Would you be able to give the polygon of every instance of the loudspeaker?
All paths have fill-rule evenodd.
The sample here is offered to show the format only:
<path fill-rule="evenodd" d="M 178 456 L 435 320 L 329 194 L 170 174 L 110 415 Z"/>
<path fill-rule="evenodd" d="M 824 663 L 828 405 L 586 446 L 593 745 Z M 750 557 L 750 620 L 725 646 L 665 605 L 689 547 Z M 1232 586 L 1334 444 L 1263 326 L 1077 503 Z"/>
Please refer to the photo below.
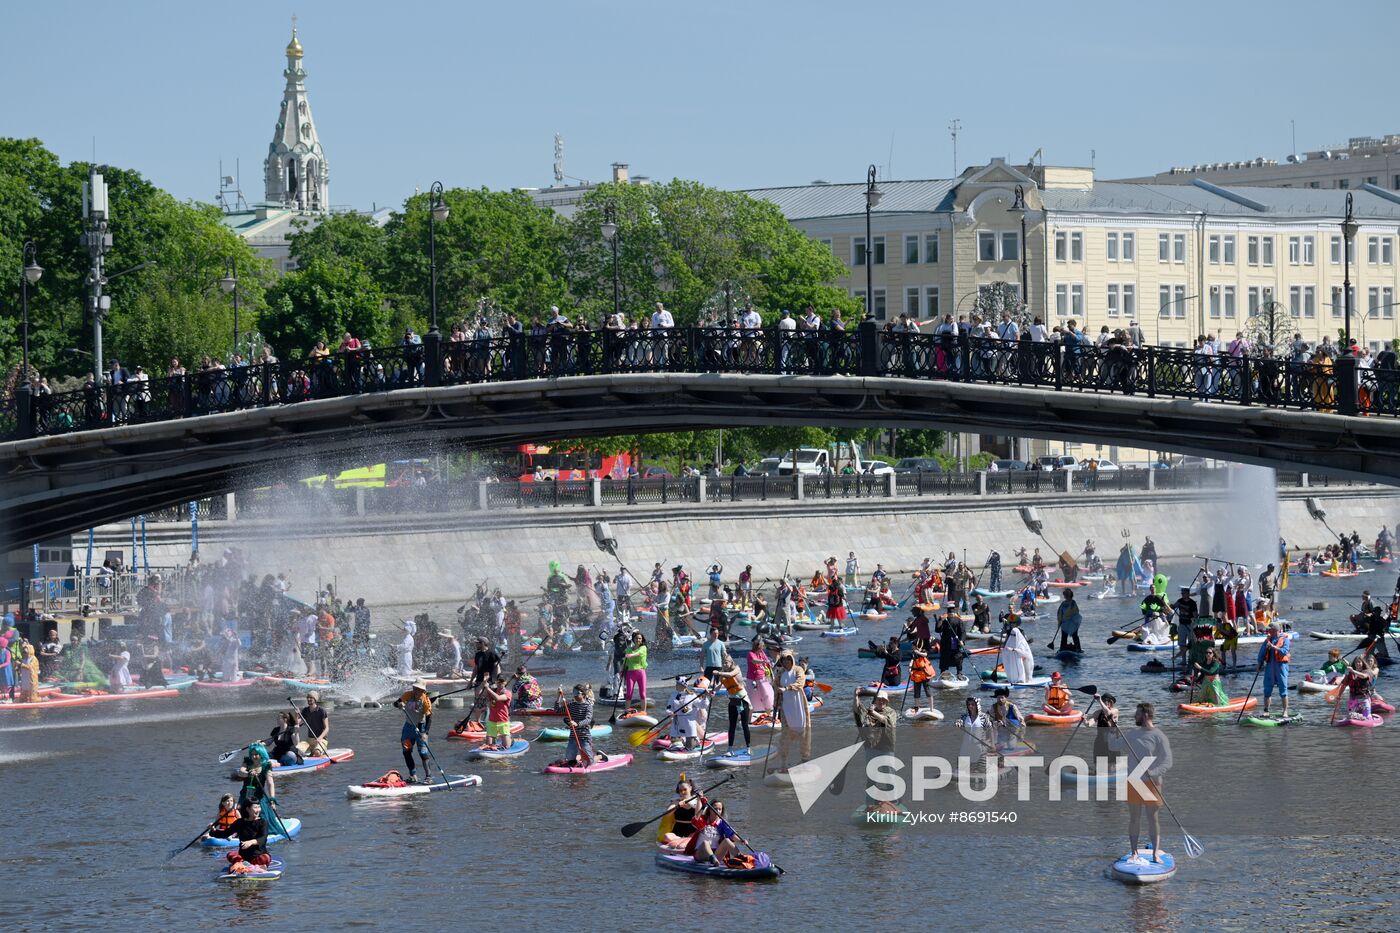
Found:
<path fill-rule="evenodd" d="M 1043 526 L 1035 507 L 1021 507 L 1019 510 L 1023 522 L 1032 533 L 1040 534 Z"/>

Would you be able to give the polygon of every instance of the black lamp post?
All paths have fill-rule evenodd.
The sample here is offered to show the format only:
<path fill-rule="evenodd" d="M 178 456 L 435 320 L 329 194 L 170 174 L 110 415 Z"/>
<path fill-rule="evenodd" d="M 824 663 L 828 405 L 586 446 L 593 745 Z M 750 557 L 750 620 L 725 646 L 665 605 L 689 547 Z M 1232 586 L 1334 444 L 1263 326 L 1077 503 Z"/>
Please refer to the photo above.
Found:
<path fill-rule="evenodd" d="M 1015 188 L 1013 205 L 1009 210 L 1020 214 L 1021 239 L 1020 246 L 1021 270 L 1021 295 L 1024 307 L 1029 309 L 1027 241 L 1027 228 L 1026 221 L 1027 207 L 1025 202 L 1023 186 L 1018 184 Z"/>
<path fill-rule="evenodd" d="M 612 255 L 613 291 L 614 314 L 620 318 L 620 289 L 618 247 L 618 227 L 615 217 L 615 207 L 610 203 L 604 207 L 604 220 L 600 229 L 603 238 L 610 243 Z"/>
<path fill-rule="evenodd" d="M 865 253 L 864 258 L 867 271 L 867 282 L 865 316 L 869 321 L 874 319 L 873 265 L 874 257 L 871 216 L 873 210 L 878 204 L 883 194 L 876 185 L 876 166 L 872 164 L 868 167 L 867 178 L 867 187 L 865 191 L 866 207 L 865 215 L 866 223 Z"/>
<path fill-rule="evenodd" d="M 37 284 L 43 273 L 43 269 L 36 261 L 36 245 L 32 239 L 23 244 L 23 265 L 21 281 L 22 301 L 22 373 L 19 389 L 27 395 L 32 393 L 33 387 L 30 379 L 28 293 L 29 286 Z"/>
<path fill-rule="evenodd" d="M 1343 353 L 1351 355 L 1351 333 L 1352 299 L 1349 273 L 1352 245 L 1358 231 L 1358 226 L 1353 216 L 1353 195 L 1348 191 L 1345 201 L 1345 215 L 1341 227 L 1344 240 L 1344 294 L 1345 322 Z"/>
<path fill-rule="evenodd" d="M 445 221 L 449 215 L 449 209 L 443 197 L 443 184 L 439 181 L 435 181 L 430 188 L 429 224 L 430 225 L 430 334 L 439 334 L 438 325 L 437 277 L 435 254 L 435 228 L 437 222 Z"/>
<path fill-rule="evenodd" d="M 226 259 L 226 273 L 219 283 L 224 292 L 232 295 L 233 305 L 233 353 L 237 355 L 239 335 L 239 304 L 238 281 L 236 273 L 236 261 L 231 257 Z"/>

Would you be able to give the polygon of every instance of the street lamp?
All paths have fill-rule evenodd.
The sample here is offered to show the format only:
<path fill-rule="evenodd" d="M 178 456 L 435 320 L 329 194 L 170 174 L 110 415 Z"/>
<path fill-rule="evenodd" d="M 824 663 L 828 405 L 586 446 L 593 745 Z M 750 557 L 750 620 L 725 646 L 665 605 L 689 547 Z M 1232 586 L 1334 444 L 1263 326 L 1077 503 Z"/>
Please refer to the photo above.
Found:
<path fill-rule="evenodd" d="M 867 282 L 865 315 L 867 320 L 874 320 L 873 266 L 874 255 L 871 216 L 873 210 L 878 204 L 883 194 L 876 185 L 876 166 L 872 164 L 868 166 L 867 179 L 867 186 L 865 191 L 866 207 L 865 215 L 866 225 L 865 252 L 864 258 L 867 271 Z"/>
<path fill-rule="evenodd" d="M 1344 352 L 1351 355 L 1351 328 L 1352 302 L 1349 272 L 1352 245 L 1358 231 L 1358 226 L 1353 216 L 1353 195 L 1348 191 L 1345 201 L 1345 215 L 1341 227 L 1344 240 L 1344 305 L 1345 311 Z"/>
<path fill-rule="evenodd" d="M 44 270 L 36 261 L 36 245 L 32 239 L 23 244 L 23 265 L 21 281 L 22 300 L 22 376 L 19 388 L 26 394 L 32 393 L 33 387 L 30 380 L 28 294 L 29 286 L 38 284 Z"/>
<path fill-rule="evenodd" d="M 444 188 L 440 181 L 435 181 L 430 188 L 430 207 L 429 212 L 430 234 L 430 309 L 431 317 L 429 334 L 438 335 L 437 273 L 435 255 L 435 228 L 437 223 L 446 220 L 449 215 L 449 209 L 443 197 Z"/>
<path fill-rule="evenodd" d="M 1198 299 L 1200 295 L 1189 295 L 1170 300 L 1164 303 L 1160 306 L 1158 315 L 1154 327 L 1154 342 L 1160 347 L 1160 321 L 1165 315 L 1165 313 L 1172 305 Z"/>
<path fill-rule="evenodd" d="M 1021 295 L 1024 306 L 1029 311 L 1027 239 L 1026 222 L 1026 217 L 1028 210 L 1025 202 L 1023 185 L 1017 184 L 1014 190 L 1015 197 L 1013 205 L 1007 210 L 1020 214 L 1021 240 L 1020 246 L 1021 262 Z"/>
<path fill-rule="evenodd" d="M 237 355 L 239 332 L 239 304 L 238 281 L 236 273 L 236 261 L 230 256 L 226 261 L 226 273 L 219 283 L 224 292 L 232 295 L 233 303 L 233 351 L 235 356 Z"/>
<path fill-rule="evenodd" d="M 620 288 L 618 254 L 618 226 L 616 222 L 614 205 L 610 203 L 604 207 L 604 220 L 600 229 L 603 238 L 610 243 L 612 255 L 614 313 L 620 321 Z"/>

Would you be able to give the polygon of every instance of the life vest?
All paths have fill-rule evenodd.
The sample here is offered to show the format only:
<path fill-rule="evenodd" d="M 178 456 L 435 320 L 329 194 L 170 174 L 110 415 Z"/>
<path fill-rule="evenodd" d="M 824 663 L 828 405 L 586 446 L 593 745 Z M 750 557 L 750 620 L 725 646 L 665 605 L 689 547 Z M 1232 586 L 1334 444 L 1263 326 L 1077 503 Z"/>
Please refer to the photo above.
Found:
<path fill-rule="evenodd" d="M 239 818 L 239 813 L 236 807 L 220 813 L 213 823 L 214 830 L 229 830 Z"/>
<path fill-rule="evenodd" d="M 1069 689 L 1061 684 L 1053 684 L 1047 689 L 1046 696 L 1046 705 L 1058 708 L 1068 707 L 1072 698 Z"/>
<path fill-rule="evenodd" d="M 1283 638 L 1283 648 L 1276 647 L 1273 642 L 1266 640 L 1267 653 L 1270 659 L 1279 663 L 1284 664 L 1289 663 L 1290 659 L 1290 654 L 1287 649 L 1288 639 Z"/>
<path fill-rule="evenodd" d="M 909 679 L 915 683 L 924 683 L 931 679 L 933 675 L 933 670 L 931 660 L 926 657 L 916 657 L 911 663 Z"/>

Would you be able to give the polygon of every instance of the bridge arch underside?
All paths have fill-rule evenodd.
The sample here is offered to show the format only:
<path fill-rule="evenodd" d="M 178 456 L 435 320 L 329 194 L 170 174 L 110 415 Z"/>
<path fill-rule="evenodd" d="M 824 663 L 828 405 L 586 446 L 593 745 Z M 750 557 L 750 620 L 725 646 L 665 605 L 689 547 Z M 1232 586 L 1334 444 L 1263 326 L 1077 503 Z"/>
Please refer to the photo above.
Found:
<path fill-rule="evenodd" d="M 545 438 L 760 425 L 802 425 L 921 428 L 1095 442 L 1199 455 L 1400 485 L 1400 421 L 1179 400 L 879 377 L 831 377 L 718 374 L 625 374 L 417 389 L 361 395 L 0 444 L 3 497 L 0 501 L 0 547 L 16 547 L 202 497 L 297 477 L 337 471 L 347 465 L 456 448 L 487 448 Z"/>

